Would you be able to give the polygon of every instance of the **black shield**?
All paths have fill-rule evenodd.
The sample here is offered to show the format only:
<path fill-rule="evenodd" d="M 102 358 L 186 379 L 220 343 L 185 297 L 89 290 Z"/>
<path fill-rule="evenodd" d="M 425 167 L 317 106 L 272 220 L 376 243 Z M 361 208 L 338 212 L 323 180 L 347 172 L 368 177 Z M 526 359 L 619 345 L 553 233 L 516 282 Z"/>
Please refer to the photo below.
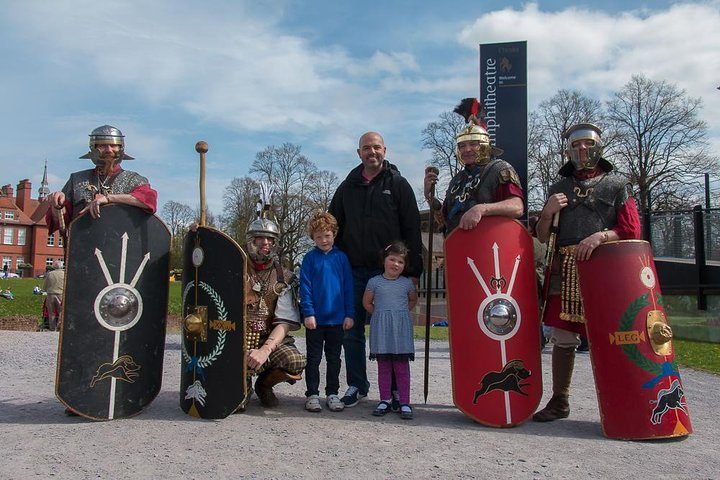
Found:
<path fill-rule="evenodd" d="M 182 410 L 193 416 L 212 419 L 225 418 L 236 410 L 246 399 L 248 389 L 244 380 L 247 370 L 245 351 L 245 285 L 247 262 L 245 253 L 235 241 L 220 231 L 207 227 L 199 227 L 196 232 L 188 232 L 183 245 L 183 329 L 180 402 Z"/>
<path fill-rule="evenodd" d="M 170 234 L 164 222 L 136 207 L 114 204 L 102 208 L 101 216 L 94 220 L 88 213 L 74 220 L 69 229 L 63 317 L 57 363 L 56 396 L 70 409 L 80 415 L 95 420 L 106 420 L 131 416 L 138 413 L 156 397 L 161 386 L 167 312 Z"/>

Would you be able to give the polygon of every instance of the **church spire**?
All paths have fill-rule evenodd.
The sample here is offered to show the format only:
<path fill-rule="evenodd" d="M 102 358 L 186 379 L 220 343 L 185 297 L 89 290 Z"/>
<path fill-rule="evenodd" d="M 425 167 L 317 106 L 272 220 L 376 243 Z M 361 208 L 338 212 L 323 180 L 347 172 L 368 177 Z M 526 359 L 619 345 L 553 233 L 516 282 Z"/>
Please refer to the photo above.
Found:
<path fill-rule="evenodd" d="M 45 162 L 43 178 L 40 187 L 38 191 L 38 200 L 41 201 L 45 199 L 50 193 L 48 185 L 47 174 L 47 158 Z"/>

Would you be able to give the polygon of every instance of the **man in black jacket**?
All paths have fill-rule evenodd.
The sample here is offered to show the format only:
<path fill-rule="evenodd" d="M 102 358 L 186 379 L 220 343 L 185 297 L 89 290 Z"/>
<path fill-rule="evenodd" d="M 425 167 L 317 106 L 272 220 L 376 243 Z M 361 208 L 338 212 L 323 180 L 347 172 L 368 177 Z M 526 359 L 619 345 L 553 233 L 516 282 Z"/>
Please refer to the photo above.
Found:
<path fill-rule="evenodd" d="M 369 278 L 382 273 L 380 258 L 383 249 L 396 240 L 404 241 L 410 251 L 405 273 L 415 284 L 423 269 L 421 251 L 420 217 L 413 189 L 396 167 L 385 160 L 386 149 L 382 136 L 375 132 L 367 132 L 360 138 L 357 153 L 363 163 L 352 170 L 338 188 L 330 204 L 329 211 L 338 221 L 339 228 L 335 244 L 348 255 L 353 272 L 355 319 L 353 329 L 345 331 L 343 343 L 347 375 L 348 390 L 341 399 L 346 407 L 352 407 L 367 395 L 370 385 L 367 377 L 365 337 L 366 313 L 362 305 L 362 297 Z"/>

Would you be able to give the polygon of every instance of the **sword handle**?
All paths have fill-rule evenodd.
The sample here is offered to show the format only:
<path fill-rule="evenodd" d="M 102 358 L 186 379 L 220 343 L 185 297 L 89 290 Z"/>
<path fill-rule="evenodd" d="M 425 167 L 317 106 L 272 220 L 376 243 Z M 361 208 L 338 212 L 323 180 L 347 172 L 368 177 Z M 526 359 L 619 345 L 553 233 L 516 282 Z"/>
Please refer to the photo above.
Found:
<path fill-rule="evenodd" d="M 200 213 L 199 226 L 205 226 L 206 222 L 206 214 L 205 191 L 205 155 L 208 150 L 208 144 L 204 141 L 200 141 L 196 143 L 195 149 L 200 155 L 200 177 L 199 181 L 200 195 Z"/>
<path fill-rule="evenodd" d="M 59 210 L 55 210 L 58 216 L 58 221 L 59 229 L 61 236 L 65 237 L 66 227 L 64 216 L 65 212 L 65 208 L 64 207 Z"/>

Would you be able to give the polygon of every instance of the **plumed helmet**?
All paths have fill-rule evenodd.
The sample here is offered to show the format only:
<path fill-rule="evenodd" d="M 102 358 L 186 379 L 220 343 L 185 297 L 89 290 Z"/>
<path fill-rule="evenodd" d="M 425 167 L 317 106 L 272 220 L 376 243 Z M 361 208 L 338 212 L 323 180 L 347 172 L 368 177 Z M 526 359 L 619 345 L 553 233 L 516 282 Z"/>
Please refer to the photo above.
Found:
<path fill-rule="evenodd" d="M 562 136 L 567 142 L 565 152 L 568 159 L 574 166 L 576 170 L 587 169 L 594 169 L 602 157 L 603 147 L 600 128 L 593 124 L 589 123 L 579 123 L 567 129 Z M 593 144 L 588 148 L 587 159 L 581 160 L 580 154 L 581 150 L 579 146 L 572 145 L 580 140 L 589 140 Z"/>
<path fill-rule="evenodd" d="M 273 190 L 272 186 L 261 181 L 260 186 L 260 195 L 256 207 L 257 218 L 251 222 L 248 226 L 246 234 L 250 242 L 256 237 L 260 236 L 274 238 L 276 241 L 279 237 L 279 228 L 276 222 L 270 218 L 272 212 L 271 201 Z"/>
<path fill-rule="evenodd" d="M 251 222 L 248 226 L 246 234 L 246 245 L 249 258 L 256 264 L 264 264 L 272 260 L 277 254 L 279 234 L 279 228 L 276 222 L 269 217 L 271 213 L 271 204 L 265 203 L 263 199 L 269 199 L 269 195 L 265 198 L 264 193 L 257 205 L 257 218 Z M 255 243 L 255 239 L 259 237 L 267 237 L 273 239 L 273 243 L 270 249 L 269 254 L 261 251 Z"/>
<path fill-rule="evenodd" d="M 491 158 L 502 154 L 503 150 L 491 145 L 490 135 L 486 128 L 478 117 L 481 107 L 477 99 L 473 98 L 465 98 L 455 107 L 454 112 L 460 114 L 468 124 L 456 136 L 456 144 L 458 148 L 456 152 L 459 162 L 464 164 L 459 149 L 460 143 L 470 141 L 478 141 L 481 145 L 478 154 L 478 163 L 483 164 L 488 162 Z"/>
<path fill-rule="evenodd" d="M 89 136 L 89 152 L 81 157 L 91 159 L 94 161 L 97 159 L 96 149 L 96 145 L 120 145 L 120 150 L 118 158 L 120 160 L 130 160 L 135 159 L 124 152 L 125 145 L 124 140 L 124 136 L 118 128 L 108 125 L 104 125 L 94 129 Z"/>

